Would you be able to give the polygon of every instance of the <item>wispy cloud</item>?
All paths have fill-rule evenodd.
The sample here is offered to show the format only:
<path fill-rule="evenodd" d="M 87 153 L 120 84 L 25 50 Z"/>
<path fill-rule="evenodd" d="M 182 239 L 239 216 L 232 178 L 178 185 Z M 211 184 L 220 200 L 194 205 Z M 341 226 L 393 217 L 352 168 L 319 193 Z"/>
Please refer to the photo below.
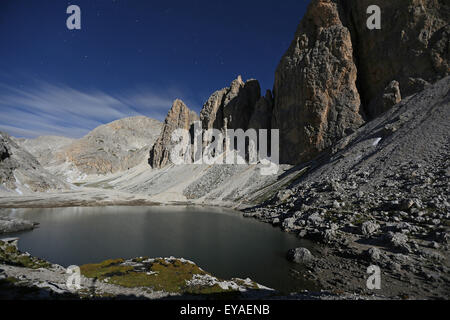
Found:
<path fill-rule="evenodd" d="M 115 120 L 131 116 L 144 115 L 160 120 L 164 119 L 175 97 L 173 92 L 162 92 L 146 88 L 142 88 L 114 95 L 100 91 L 93 91 L 83 92 L 61 84 L 57 85 L 37 80 L 35 84 L 24 87 L 17 87 L 0 83 L 0 130 L 6 131 L 11 135 L 19 137 L 35 137 L 43 135 L 57 135 L 78 138 L 83 136 L 98 126 Z"/>

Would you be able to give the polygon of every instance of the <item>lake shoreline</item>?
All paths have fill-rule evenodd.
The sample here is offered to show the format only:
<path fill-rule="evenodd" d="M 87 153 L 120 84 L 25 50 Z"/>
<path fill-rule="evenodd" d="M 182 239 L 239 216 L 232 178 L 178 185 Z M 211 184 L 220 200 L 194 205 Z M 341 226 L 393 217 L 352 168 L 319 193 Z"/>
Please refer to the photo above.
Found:
<path fill-rule="evenodd" d="M 315 259 L 306 266 L 307 272 L 302 277 L 317 284 L 322 289 L 340 295 L 344 295 L 348 293 L 364 296 L 381 296 L 387 299 L 446 299 L 445 286 L 440 285 L 436 280 L 429 282 L 430 276 L 423 274 L 423 280 L 415 275 L 415 270 L 420 270 L 428 266 L 430 260 L 414 260 L 406 253 L 396 253 L 381 247 L 361 243 L 362 236 L 357 236 L 353 233 L 347 233 L 346 242 L 335 239 L 325 242 L 323 237 L 308 239 L 317 244 L 317 250 L 313 254 Z M 40 198 L 38 194 L 24 200 L 24 197 L 0 198 L 0 208 L 47 208 L 84 207 L 131 206 L 193 206 L 231 209 L 241 211 L 248 218 L 271 224 L 283 231 L 292 233 L 293 231 L 280 224 L 274 223 L 269 210 L 248 205 L 234 205 L 222 203 L 222 205 L 190 202 L 157 203 L 147 199 L 123 199 L 113 201 L 107 198 L 100 199 L 99 192 L 77 200 L 73 198 L 74 193 L 65 201 L 59 202 L 61 195 L 46 195 Z M 382 269 L 383 285 L 381 290 L 368 290 L 366 284 L 368 278 L 367 269 L 372 264 L 381 265 Z M 374 257 L 370 252 L 371 248 L 375 248 L 378 257 Z M 448 262 L 448 251 L 443 250 L 442 255 Z"/>
<path fill-rule="evenodd" d="M 304 292 L 286 295 L 258 284 L 249 279 L 234 278 L 228 281 L 219 279 L 205 272 L 193 262 L 180 258 L 138 258 L 127 260 L 122 259 L 105 261 L 95 265 L 82 266 L 81 286 L 79 290 L 74 291 L 67 288 L 67 276 L 66 269 L 56 264 L 52 264 L 41 259 L 32 257 L 28 254 L 18 251 L 17 246 L 18 239 L 0 240 L 0 300 L 18 299 L 55 300 L 167 300 L 175 299 L 180 300 L 226 299 L 245 300 L 382 300 L 383 296 L 373 295 L 361 295 L 350 293 L 338 293 L 330 291 L 312 292 Z M 100 270 L 104 265 L 108 268 L 133 265 L 139 267 L 142 262 L 155 263 L 155 261 L 170 269 L 170 263 L 189 266 L 198 270 L 199 276 L 194 276 L 189 289 L 183 286 L 183 292 L 168 292 L 163 290 L 157 291 L 141 286 L 113 283 L 121 281 L 120 275 L 114 279 L 112 284 L 109 276 L 97 278 L 90 274 L 88 270 Z M 18 263 L 15 255 L 22 257 L 27 257 L 28 265 Z M 5 260 L 5 251 L 12 252 L 9 256 L 10 261 Z"/>

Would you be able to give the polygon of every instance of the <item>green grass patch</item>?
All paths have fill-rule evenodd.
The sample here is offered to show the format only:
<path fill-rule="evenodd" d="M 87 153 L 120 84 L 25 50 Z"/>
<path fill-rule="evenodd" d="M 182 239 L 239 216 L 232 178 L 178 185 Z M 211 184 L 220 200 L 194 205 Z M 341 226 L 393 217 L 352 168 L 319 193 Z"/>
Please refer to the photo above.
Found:
<path fill-rule="evenodd" d="M 171 260 L 159 259 L 150 260 L 147 258 L 137 258 L 130 261 L 137 264 L 134 266 L 124 264 L 124 259 L 108 260 L 98 264 L 83 265 L 80 268 L 83 275 L 90 278 L 96 278 L 102 281 L 107 280 L 108 283 L 130 288 L 142 287 L 146 287 L 156 291 L 163 291 L 173 293 L 206 294 L 212 294 L 228 292 L 216 284 L 212 286 L 188 286 L 186 281 L 191 280 L 194 275 L 207 275 L 208 273 L 202 270 L 196 265 L 176 259 Z"/>
<path fill-rule="evenodd" d="M 28 268 L 35 269 L 43 268 L 47 268 L 52 267 L 50 263 L 44 260 L 32 257 L 19 251 L 15 245 L 10 244 L 0 241 L 0 263 Z"/>

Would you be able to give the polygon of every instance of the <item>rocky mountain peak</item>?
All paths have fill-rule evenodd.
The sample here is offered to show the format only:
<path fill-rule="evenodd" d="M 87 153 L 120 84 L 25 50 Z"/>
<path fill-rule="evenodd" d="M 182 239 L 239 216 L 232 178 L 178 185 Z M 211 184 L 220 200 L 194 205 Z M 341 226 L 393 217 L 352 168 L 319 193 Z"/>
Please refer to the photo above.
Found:
<path fill-rule="evenodd" d="M 258 81 L 253 79 L 249 79 L 245 83 L 239 75 L 237 79 L 233 80 L 230 86 L 221 90 L 214 92 L 204 105 L 200 114 L 200 118 L 204 129 L 209 129 L 213 128 L 220 129 L 243 129 L 245 130 L 249 128 L 250 121 L 255 109 L 257 103 L 261 97 L 261 89 Z"/>
<path fill-rule="evenodd" d="M 154 168 L 161 168 L 169 164 L 170 151 L 173 144 L 171 140 L 172 133 L 177 129 L 183 129 L 190 130 L 192 124 L 199 119 L 198 115 L 193 111 L 189 109 L 183 101 L 176 99 L 174 102 L 164 122 L 164 125 L 161 133 L 150 152 L 149 164 Z"/>
<path fill-rule="evenodd" d="M 449 39 L 450 3 L 445 0 L 407 0 L 403 1 L 371 0 L 346 1 L 342 0 L 312 0 L 290 46 L 281 60 L 275 74 L 274 93 L 275 99 L 271 127 L 280 129 L 280 155 L 282 163 L 296 164 L 310 160 L 364 123 L 363 119 L 370 120 L 378 116 L 406 97 L 423 90 L 430 84 L 450 74 Z M 382 21 L 381 30 L 368 30 L 366 22 L 368 17 L 367 8 L 371 5 L 380 6 Z"/>
<path fill-rule="evenodd" d="M 342 24 L 337 1 L 321 1 L 315 0 L 311 3 L 305 16 L 301 22 L 290 47 L 282 59 L 276 71 L 274 89 L 275 99 L 272 122 L 272 127 L 280 130 L 280 159 L 282 163 L 297 163 L 309 160 L 341 138 L 356 129 L 364 122 L 360 112 L 360 96 L 356 85 L 357 77 L 357 68 L 355 63 L 350 31 Z"/>

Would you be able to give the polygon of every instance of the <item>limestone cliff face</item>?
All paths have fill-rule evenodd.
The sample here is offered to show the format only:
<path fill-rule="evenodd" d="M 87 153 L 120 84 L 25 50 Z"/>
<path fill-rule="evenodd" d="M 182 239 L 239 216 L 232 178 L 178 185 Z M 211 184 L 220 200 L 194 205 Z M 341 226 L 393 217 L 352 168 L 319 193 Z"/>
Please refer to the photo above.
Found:
<path fill-rule="evenodd" d="M 350 31 L 344 26 L 339 13 L 339 6 L 336 1 L 326 0 L 313 0 L 310 5 L 304 18 L 300 24 L 290 47 L 282 59 L 276 71 L 274 87 L 275 102 L 271 127 L 280 129 L 280 162 L 293 164 L 309 160 L 341 138 L 359 127 L 363 122 L 360 112 L 360 96 L 356 85 L 357 77 L 357 70 L 353 57 L 353 50 Z"/>
<path fill-rule="evenodd" d="M 368 0 L 348 1 L 340 0 L 340 7 L 345 16 L 345 23 L 351 31 L 355 55 L 355 61 L 358 67 L 358 79 L 361 95 L 369 116 L 374 118 L 386 110 L 380 107 L 385 93 L 392 81 L 398 81 L 400 94 L 404 97 L 423 90 L 428 81 L 432 83 L 450 74 L 450 2 L 446 0 Z M 381 30 L 370 30 L 366 27 L 367 9 L 371 5 L 378 5 L 381 10 Z"/>
<path fill-rule="evenodd" d="M 162 168 L 170 163 L 170 151 L 172 146 L 171 137 L 174 130 L 178 128 L 186 129 L 191 131 L 191 138 L 193 131 L 192 124 L 196 121 L 200 121 L 204 130 L 213 129 L 225 130 L 228 129 L 241 129 L 246 130 L 250 128 L 261 129 L 270 128 L 273 103 L 272 93 L 268 91 L 265 97 L 261 97 L 261 89 L 258 81 L 252 79 L 245 82 L 238 76 L 229 87 L 214 92 L 205 103 L 200 113 L 200 117 L 194 112 L 190 110 L 181 100 L 176 100 L 173 105 L 166 118 L 162 133 L 151 150 L 149 162 L 153 168 Z"/>
<path fill-rule="evenodd" d="M 255 110 L 257 104 L 261 98 L 261 89 L 258 81 L 253 79 L 244 82 L 239 75 L 238 78 L 231 82 L 231 86 L 215 92 L 206 102 L 200 114 L 200 118 L 203 129 L 240 129 L 247 130 Z M 270 110 L 266 108 L 268 112 L 267 116 L 270 117 Z M 253 119 L 254 122 L 259 119 Z"/>
<path fill-rule="evenodd" d="M 248 128 L 257 129 L 257 130 L 262 129 L 271 129 L 272 123 L 271 125 L 272 118 L 273 106 L 274 102 L 272 94 L 270 90 L 267 90 L 265 96 L 260 98 L 257 102 L 255 106 L 248 125 Z"/>
<path fill-rule="evenodd" d="M 305 16 L 301 22 L 290 47 L 282 59 L 276 71 L 274 89 L 275 102 L 272 118 L 272 127 L 280 129 L 281 162 L 295 164 L 309 160 L 364 123 L 363 114 L 369 120 L 378 116 L 406 97 L 422 90 L 432 83 L 450 74 L 450 24 L 450 3 L 446 0 L 360 0 L 356 1 L 340 0 L 312 0 Z M 368 17 L 367 10 L 370 5 L 378 5 L 381 9 L 381 30 L 368 30 L 366 22 Z"/>
<path fill-rule="evenodd" d="M 190 130 L 193 122 L 200 120 L 197 114 L 186 106 L 183 101 L 177 99 L 174 102 L 165 120 L 162 131 L 150 152 L 149 164 L 154 168 L 161 168 L 169 164 L 170 158 L 170 154 L 172 143 L 171 138 L 173 132 L 177 129 L 183 129 Z"/>
<path fill-rule="evenodd" d="M 261 96 L 259 83 L 255 80 L 243 81 L 240 76 L 228 87 L 215 92 L 205 103 L 200 114 L 203 129 L 280 129 L 280 162 L 286 164 L 298 164 L 312 159 L 344 137 L 358 129 L 363 124 L 387 111 L 408 96 L 423 90 L 430 84 L 450 74 L 449 41 L 450 2 L 446 0 L 312 0 L 295 34 L 294 39 L 277 67 L 273 91 Z M 165 138 L 160 138 L 159 145 L 155 146 L 152 164 L 158 168 L 167 164 L 166 143 L 173 128 L 179 126 L 178 122 L 171 120 Z M 371 5 L 378 5 L 381 9 L 381 30 L 368 30 L 367 25 L 367 8 Z"/>

